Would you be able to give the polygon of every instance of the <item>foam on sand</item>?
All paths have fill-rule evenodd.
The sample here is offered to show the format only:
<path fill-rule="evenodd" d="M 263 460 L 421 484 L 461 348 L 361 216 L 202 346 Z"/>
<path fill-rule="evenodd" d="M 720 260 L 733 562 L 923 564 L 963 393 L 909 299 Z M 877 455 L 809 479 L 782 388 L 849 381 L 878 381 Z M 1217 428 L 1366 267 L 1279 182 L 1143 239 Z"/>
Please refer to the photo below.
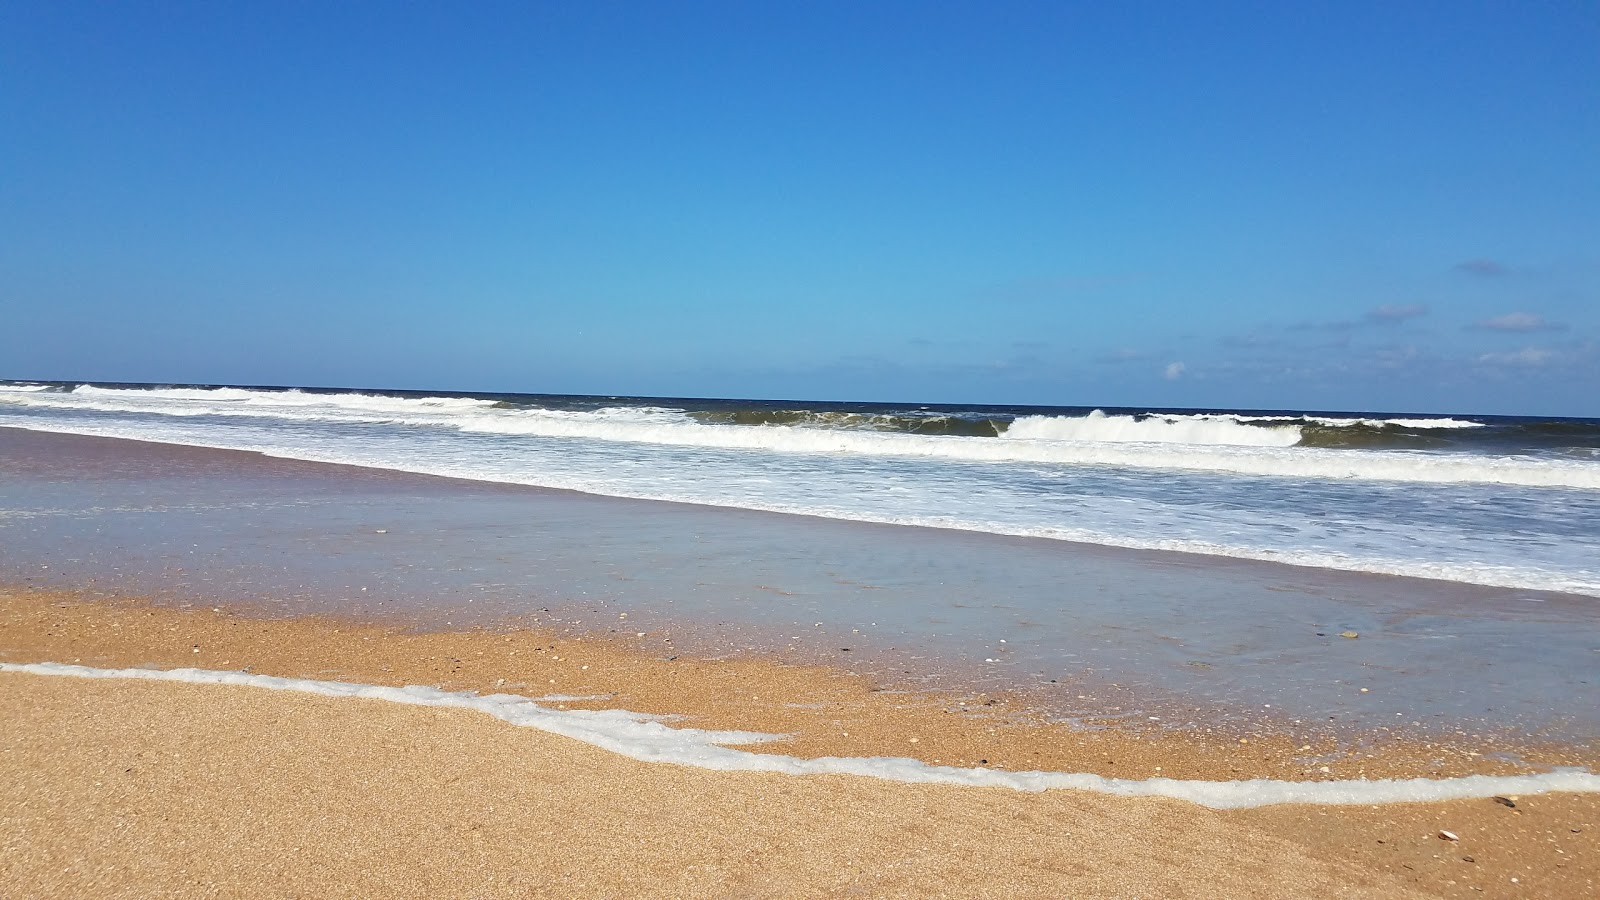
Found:
<path fill-rule="evenodd" d="M 934 766 L 915 759 L 880 757 L 831 757 L 804 759 L 784 755 L 751 753 L 730 746 L 776 740 L 780 736 L 741 731 L 719 731 L 668 727 L 660 717 L 619 710 L 551 710 L 524 696 L 445 691 L 422 686 L 397 687 L 277 677 L 244 672 L 192 669 L 108 669 L 56 663 L 0 663 L 0 672 L 85 678 L 145 680 L 256 687 L 340 698 L 367 698 L 415 706 L 450 707 L 482 712 L 513 725 L 529 727 L 575 739 L 639 761 L 685 765 L 720 771 L 753 771 L 795 775 L 845 774 L 911 783 L 1003 788 L 1026 791 L 1079 790 L 1129 797 L 1168 797 L 1220 810 L 1290 803 L 1340 805 L 1436 801 L 1556 792 L 1600 793 L 1600 776 L 1581 770 L 1561 769 L 1539 774 L 1508 776 L 1471 776 L 1445 779 L 1359 780 L 1300 782 L 1261 779 L 1238 781 L 1191 781 L 1161 778 L 1141 780 L 1109 778 L 1088 773 L 1018 772 Z"/>

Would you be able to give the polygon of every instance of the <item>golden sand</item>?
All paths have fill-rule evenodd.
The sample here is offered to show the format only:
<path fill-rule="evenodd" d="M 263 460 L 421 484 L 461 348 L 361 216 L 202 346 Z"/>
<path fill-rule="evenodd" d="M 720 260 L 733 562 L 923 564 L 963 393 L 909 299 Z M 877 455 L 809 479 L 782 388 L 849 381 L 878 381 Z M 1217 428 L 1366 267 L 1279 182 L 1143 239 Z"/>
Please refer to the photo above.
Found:
<path fill-rule="evenodd" d="M 1314 896 L 1600 896 L 1600 800 L 1589 794 L 1516 798 L 1514 808 L 1489 800 L 1360 808 L 1281 807 L 1220 813 L 1169 800 L 1131 800 L 1067 791 L 1025 794 L 1003 790 L 902 785 L 846 776 L 804 777 L 712 772 L 632 761 L 567 739 L 505 725 L 469 711 L 417 709 L 374 701 L 331 700 L 236 687 L 85 681 L 3 674 L 0 685 L 0 879 L 29 895 L 398 895 L 925 896 Z M 332 621 L 254 619 L 219 611 L 96 604 L 51 594 L 0 594 L 0 661 L 248 669 L 270 675 L 520 693 L 602 695 L 585 705 L 688 715 L 687 725 L 789 733 L 791 741 L 749 748 L 798 755 L 898 755 L 955 765 L 1093 772 L 1128 777 L 1327 777 L 1302 749 L 1286 734 L 1245 746 L 1214 736 L 1085 732 L 1033 720 L 1007 698 L 897 695 L 836 671 L 755 661 L 664 660 L 614 641 L 576 641 L 533 630 L 415 633 Z M 1467 752 L 1396 741 L 1395 747 L 1331 761 L 1331 775 L 1456 774 L 1487 767 Z"/>

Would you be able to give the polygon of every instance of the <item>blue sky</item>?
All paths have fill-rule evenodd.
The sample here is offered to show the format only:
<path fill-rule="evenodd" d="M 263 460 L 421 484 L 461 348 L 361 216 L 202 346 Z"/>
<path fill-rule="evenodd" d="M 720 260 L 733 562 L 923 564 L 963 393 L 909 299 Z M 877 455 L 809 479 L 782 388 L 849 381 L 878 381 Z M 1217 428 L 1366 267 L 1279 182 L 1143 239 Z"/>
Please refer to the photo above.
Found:
<path fill-rule="evenodd" d="M 1076 4 L 1072 3 L 49 3 L 0 7 L 0 377 L 961 402 L 1362 409 L 1600 415 L 1600 5 L 1593 3 Z"/>

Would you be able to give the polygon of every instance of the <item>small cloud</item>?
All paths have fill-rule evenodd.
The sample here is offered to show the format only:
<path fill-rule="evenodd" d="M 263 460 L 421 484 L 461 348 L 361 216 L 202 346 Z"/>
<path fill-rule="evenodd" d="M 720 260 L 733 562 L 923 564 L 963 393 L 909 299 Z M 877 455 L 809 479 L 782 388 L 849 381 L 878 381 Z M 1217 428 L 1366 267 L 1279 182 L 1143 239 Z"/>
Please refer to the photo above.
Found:
<path fill-rule="evenodd" d="M 1563 330 L 1566 326 L 1561 324 L 1548 322 L 1540 315 L 1518 311 L 1477 322 L 1474 327 L 1481 329 L 1508 332 L 1527 332 Z"/>
<path fill-rule="evenodd" d="M 1339 320 L 1316 322 L 1304 322 L 1288 325 L 1287 331 L 1315 331 L 1345 333 L 1368 327 L 1393 325 L 1414 318 L 1426 315 L 1429 310 L 1427 305 L 1420 304 L 1392 304 L 1380 306 L 1370 310 L 1359 320 Z"/>
<path fill-rule="evenodd" d="M 1366 315 L 1367 320 L 1378 323 L 1396 323 L 1428 314 L 1428 307 L 1423 304 L 1405 304 L 1403 305 L 1383 305 L 1369 311 Z"/>
<path fill-rule="evenodd" d="M 1557 359 L 1557 354 L 1553 351 L 1545 348 L 1527 347 L 1519 351 L 1498 353 L 1485 353 L 1478 358 L 1479 363 L 1501 366 L 1510 366 L 1532 368 L 1544 366 Z"/>
<path fill-rule="evenodd" d="M 1456 264 L 1454 270 L 1478 277 L 1495 278 L 1508 274 L 1505 266 L 1495 261 L 1487 259 L 1472 259 Z"/>
<path fill-rule="evenodd" d="M 1168 380 L 1176 380 L 1182 377 L 1186 370 L 1186 365 L 1181 361 L 1175 361 L 1168 364 L 1165 368 L 1163 373 L 1163 377 Z"/>

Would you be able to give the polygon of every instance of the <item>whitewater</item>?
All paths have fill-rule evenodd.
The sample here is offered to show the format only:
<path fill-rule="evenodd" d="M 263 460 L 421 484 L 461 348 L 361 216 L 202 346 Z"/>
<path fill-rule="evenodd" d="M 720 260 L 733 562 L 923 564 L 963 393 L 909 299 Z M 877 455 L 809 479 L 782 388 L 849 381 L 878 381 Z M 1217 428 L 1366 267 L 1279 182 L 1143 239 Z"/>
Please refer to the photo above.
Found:
<path fill-rule="evenodd" d="M 274 456 L 628 497 L 1274 561 L 1295 564 L 1600 597 L 1600 422 L 1358 413 L 1056 409 L 337 391 L 224 387 L 160 387 L 49 383 L 0 383 L 0 426 L 262 452 Z"/>

